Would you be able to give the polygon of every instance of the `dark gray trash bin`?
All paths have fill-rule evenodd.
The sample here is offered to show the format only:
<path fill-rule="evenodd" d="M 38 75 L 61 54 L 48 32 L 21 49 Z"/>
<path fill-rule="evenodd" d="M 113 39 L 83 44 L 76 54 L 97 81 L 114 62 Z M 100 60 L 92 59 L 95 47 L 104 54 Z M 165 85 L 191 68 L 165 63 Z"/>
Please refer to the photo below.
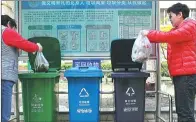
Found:
<path fill-rule="evenodd" d="M 113 72 L 112 75 L 113 80 L 114 78 L 115 96 L 115 118 L 116 122 L 144 122 L 145 103 L 145 83 L 148 76 L 149 78 L 149 73 L 139 72 Z"/>
<path fill-rule="evenodd" d="M 112 75 L 111 73 L 114 82 L 115 92 L 115 118 L 116 122 L 144 122 L 145 102 L 145 86 L 146 80 L 150 75 L 149 73 L 139 72 L 142 67 L 142 63 L 137 63 L 132 61 L 131 56 L 132 51 L 132 47 L 135 41 L 135 39 L 119 39 L 117 40 L 113 40 L 111 44 L 111 55 L 112 71 L 113 69 Z"/>

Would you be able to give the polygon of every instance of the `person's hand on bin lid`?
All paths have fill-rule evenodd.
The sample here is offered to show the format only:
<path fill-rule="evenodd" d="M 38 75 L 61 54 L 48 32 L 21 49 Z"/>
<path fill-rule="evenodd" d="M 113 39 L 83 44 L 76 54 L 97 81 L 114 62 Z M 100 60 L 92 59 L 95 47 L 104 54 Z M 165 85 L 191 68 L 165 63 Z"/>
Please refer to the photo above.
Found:
<path fill-rule="evenodd" d="M 149 32 L 149 30 L 142 30 L 141 33 L 143 36 L 147 36 Z"/>
<path fill-rule="evenodd" d="M 39 43 L 37 43 L 38 47 L 39 47 L 38 52 L 42 52 L 43 48 L 41 44 Z"/>

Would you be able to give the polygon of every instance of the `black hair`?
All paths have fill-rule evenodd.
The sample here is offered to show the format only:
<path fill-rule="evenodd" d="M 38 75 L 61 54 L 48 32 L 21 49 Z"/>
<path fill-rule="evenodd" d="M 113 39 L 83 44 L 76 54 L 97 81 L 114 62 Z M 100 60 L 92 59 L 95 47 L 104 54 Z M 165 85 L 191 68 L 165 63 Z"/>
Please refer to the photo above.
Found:
<path fill-rule="evenodd" d="M 178 12 L 182 12 L 182 15 L 184 19 L 188 17 L 189 15 L 190 10 L 186 4 L 177 3 L 173 5 L 167 9 L 167 13 L 168 13 L 172 12 L 176 14 L 176 15 L 180 13 Z"/>
<path fill-rule="evenodd" d="M 15 20 L 10 17 L 11 16 L 5 15 L 1 15 L 1 25 L 2 25 L 7 27 L 8 23 L 10 27 L 13 28 L 17 28 L 17 26 Z"/>

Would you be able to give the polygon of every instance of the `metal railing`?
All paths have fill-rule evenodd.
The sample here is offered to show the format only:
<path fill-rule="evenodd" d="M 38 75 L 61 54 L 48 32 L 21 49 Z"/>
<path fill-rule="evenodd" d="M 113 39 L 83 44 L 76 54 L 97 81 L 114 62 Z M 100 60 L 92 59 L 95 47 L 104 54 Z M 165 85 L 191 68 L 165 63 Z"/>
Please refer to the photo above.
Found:
<path fill-rule="evenodd" d="M 157 92 L 153 91 L 147 91 L 146 94 L 152 94 L 152 93 L 166 96 L 167 98 L 168 96 L 169 102 L 169 116 L 168 114 L 169 118 L 169 122 L 173 122 L 173 103 L 172 96 L 170 94 L 160 91 Z M 166 122 L 166 121 L 163 117 L 159 116 L 155 116 L 161 120 L 161 121 Z"/>

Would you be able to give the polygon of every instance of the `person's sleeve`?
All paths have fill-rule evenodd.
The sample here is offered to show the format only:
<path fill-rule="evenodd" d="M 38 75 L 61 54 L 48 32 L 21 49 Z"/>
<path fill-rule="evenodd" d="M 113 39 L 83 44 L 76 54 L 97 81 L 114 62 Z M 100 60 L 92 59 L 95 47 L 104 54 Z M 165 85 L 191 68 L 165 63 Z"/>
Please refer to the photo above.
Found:
<path fill-rule="evenodd" d="M 38 45 L 25 39 L 19 34 L 15 31 L 11 29 L 7 28 L 6 31 L 5 29 L 2 35 L 2 38 L 5 44 L 9 46 L 15 47 L 23 50 L 27 52 L 33 52 L 38 51 L 39 48 Z"/>
<path fill-rule="evenodd" d="M 165 32 L 154 30 L 150 30 L 147 36 L 150 41 L 150 42 L 155 43 L 178 43 L 182 42 L 189 41 L 193 40 L 193 36 L 192 33 L 193 35 L 192 31 L 194 31 L 195 27 L 194 29 L 193 25 L 187 23 L 187 24 L 183 26 L 178 29 L 169 31 L 170 32 Z"/>

